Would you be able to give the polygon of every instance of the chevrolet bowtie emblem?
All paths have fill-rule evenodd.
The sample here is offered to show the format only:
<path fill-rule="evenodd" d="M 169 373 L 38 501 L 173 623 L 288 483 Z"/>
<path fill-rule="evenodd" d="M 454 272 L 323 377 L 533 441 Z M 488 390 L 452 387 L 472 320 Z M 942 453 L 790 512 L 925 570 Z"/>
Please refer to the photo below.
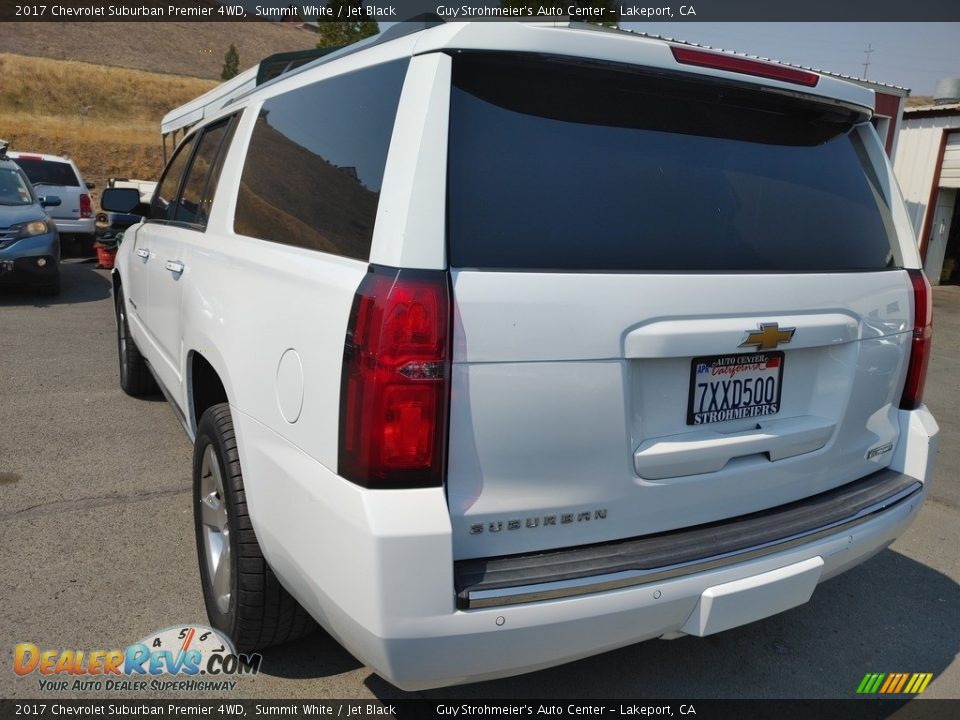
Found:
<path fill-rule="evenodd" d="M 738 347 L 749 347 L 754 346 L 759 350 L 769 350 L 774 349 L 781 343 L 785 344 L 790 342 L 797 328 L 786 328 L 780 329 L 777 322 L 772 323 L 761 323 L 759 326 L 759 331 L 747 331 L 745 339 Z"/>

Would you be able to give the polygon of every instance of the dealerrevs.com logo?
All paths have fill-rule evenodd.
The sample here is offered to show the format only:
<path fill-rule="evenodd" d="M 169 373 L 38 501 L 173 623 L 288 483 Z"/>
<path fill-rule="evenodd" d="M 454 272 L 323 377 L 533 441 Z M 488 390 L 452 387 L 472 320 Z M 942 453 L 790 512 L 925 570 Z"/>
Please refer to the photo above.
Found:
<path fill-rule="evenodd" d="M 20 677 L 36 676 L 40 691 L 218 691 L 233 691 L 238 683 L 237 676 L 258 674 L 262 660 L 261 654 L 237 654 L 228 639 L 212 628 L 195 625 L 168 628 L 152 634 L 122 650 L 42 649 L 34 643 L 20 643 L 15 646 L 13 670 Z"/>

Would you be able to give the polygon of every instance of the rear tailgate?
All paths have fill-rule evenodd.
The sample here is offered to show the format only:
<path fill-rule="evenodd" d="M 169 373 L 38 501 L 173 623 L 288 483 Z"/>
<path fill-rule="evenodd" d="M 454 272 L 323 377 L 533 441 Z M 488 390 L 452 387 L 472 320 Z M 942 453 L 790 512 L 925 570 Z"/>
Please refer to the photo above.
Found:
<path fill-rule="evenodd" d="M 853 481 L 888 464 L 899 435 L 895 416 L 911 340 L 911 293 L 884 188 L 872 160 L 878 147 L 875 133 L 856 110 L 746 86 L 556 60 L 464 53 L 455 58 L 451 109 L 448 225 L 455 311 L 448 486 L 456 558 L 486 557 L 621 539 L 729 518 L 793 501 Z"/>

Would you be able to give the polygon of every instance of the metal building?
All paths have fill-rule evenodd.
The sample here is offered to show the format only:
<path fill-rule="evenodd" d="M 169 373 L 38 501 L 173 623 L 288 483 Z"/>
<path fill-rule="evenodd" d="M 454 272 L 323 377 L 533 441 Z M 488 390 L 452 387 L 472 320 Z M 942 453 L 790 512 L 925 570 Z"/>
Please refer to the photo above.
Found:
<path fill-rule="evenodd" d="M 904 112 L 894 167 L 918 241 L 925 271 L 931 284 L 960 283 L 960 203 L 957 198 L 960 187 L 960 102 L 954 102 L 907 108 Z"/>

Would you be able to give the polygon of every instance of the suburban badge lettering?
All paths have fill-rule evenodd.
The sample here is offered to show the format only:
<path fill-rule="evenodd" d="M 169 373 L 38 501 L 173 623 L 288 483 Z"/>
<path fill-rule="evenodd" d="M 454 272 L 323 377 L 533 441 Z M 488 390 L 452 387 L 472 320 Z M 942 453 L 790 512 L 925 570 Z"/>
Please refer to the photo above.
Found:
<path fill-rule="evenodd" d="M 485 532 L 493 533 L 502 531 L 505 526 L 508 531 L 516 530 L 525 527 L 529 529 L 535 529 L 539 527 L 556 526 L 559 518 L 559 524 L 570 524 L 595 520 L 603 520 L 607 518 L 607 508 L 579 511 L 575 513 L 564 513 L 557 515 L 538 516 L 492 521 L 485 523 L 474 523 L 469 526 L 469 535 L 479 535 Z"/>

